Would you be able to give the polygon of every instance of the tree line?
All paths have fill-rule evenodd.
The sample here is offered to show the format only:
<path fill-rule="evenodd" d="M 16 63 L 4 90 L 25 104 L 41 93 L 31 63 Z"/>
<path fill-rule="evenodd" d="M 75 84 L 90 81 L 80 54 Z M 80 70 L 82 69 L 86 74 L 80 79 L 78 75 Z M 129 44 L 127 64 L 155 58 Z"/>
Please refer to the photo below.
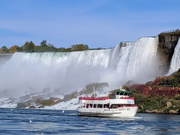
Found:
<path fill-rule="evenodd" d="M 0 48 L 0 53 L 8 53 L 23 52 L 65 52 L 80 51 L 88 50 L 91 49 L 87 46 L 89 45 L 81 44 L 77 44 L 73 45 L 69 48 L 65 48 L 63 47 L 57 48 L 53 46 L 53 45 L 49 43 L 48 45 L 46 40 L 44 40 L 39 44 L 41 45 L 35 45 L 32 41 L 28 42 L 29 41 L 25 42 L 25 44 L 24 45 L 20 47 L 17 45 L 12 46 L 8 49 L 6 46 L 2 46 L 2 48 Z"/>

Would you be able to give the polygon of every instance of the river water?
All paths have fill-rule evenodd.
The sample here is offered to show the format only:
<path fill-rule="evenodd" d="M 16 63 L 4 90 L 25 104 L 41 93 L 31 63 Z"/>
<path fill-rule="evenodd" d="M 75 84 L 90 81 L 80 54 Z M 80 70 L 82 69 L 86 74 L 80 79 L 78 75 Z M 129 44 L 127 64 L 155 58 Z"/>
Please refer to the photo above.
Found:
<path fill-rule="evenodd" d="M 60 134 L 91 135 L 95 134 L 96 135 L 106 135 L 124 134 L 122 135 L 131 134 L 144 134 L 148 135 L 154 134 L 161 135 L 180 134 L 180 115 L 160 114 L 152 114 L 138 113 L 135 117 L 127 118 L 111 118 L 89 117 L 83 117 L 77 116 L 76 111 L 65 110 L 64 113 L 60 110 L 44 110 L 22 109 L 0 109 L 0 134 L 5 135 L 16 135 L 14 134 L 23 135 L 33 134 L 38 135 L 54 134 L 52 135 Z"/>

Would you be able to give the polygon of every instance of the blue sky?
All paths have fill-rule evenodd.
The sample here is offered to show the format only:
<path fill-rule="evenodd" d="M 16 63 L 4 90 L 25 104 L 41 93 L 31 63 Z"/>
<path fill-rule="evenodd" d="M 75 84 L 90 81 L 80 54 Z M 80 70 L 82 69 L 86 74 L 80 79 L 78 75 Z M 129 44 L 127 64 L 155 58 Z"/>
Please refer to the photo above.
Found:
<path fill-rule="evenodd" d="M 161 32 L 178 29 L 180 29 L 180 0 L 0 0 L 0 47 L 5 46 L 9 47 L 13 45 L 17 45 L 22 46 L 27 41 L 33 41 L 37 45 L 43 40 L 47 40 L 47 42 L 52 44 L 56 47 L 63 47 L 67 48 L 74 44 L 83 43 L 89 45 L 90 48 L 95 48 L 100 47 L 107 48 L 116 46 L 120 41 L 136 41 L 138 38 L 148 36 L 157 36 Z"/>

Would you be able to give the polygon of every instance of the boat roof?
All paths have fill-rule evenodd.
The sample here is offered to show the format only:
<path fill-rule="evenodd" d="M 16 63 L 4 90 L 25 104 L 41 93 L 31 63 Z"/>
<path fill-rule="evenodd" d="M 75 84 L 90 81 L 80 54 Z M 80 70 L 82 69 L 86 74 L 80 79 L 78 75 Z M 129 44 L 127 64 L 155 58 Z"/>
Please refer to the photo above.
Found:
<path fill-rule="evenodd" d="M 118 92 L 120 92 L 131 93 L 130 91 L 127 91 L 123 89 L 115 91 Z"/>

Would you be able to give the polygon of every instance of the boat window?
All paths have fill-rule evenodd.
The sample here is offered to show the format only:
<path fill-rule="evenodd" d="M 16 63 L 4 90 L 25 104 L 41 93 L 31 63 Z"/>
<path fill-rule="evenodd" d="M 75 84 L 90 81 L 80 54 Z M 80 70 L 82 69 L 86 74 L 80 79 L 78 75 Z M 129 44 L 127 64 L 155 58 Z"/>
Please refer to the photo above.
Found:
<path fill-rule="evenodd" d="M 124 93 L 124 95 L 128 95 L 128 93 Z"/>
<path fill-rule="evenodd" d="M 88 108 L 92 108 L 92 104 L 88 104 L 87 107 Z"/>
<path fill-rule="evenodd" d="M 93 104 L 92 107 L 95 108 L 96 108 L 96 104 Z"/>
<path fill-rule="evenodd" d="M 119 92 L 117 92 L 117 95 L 119 95 Z"/>
<path fill-rule="evenodd" d="M 85 108 L 85 104 L 81 104 L 81 108 Z"/>
<path fill-rule="evenodd" d="M 109 104 L 104 104 L 104 108 L 109 108 Z"/>
<path fill-rule="evenodd" d="M 97 107 L 98 108 L 102 108 L 102 104 L 98 104 Z"/>
<path fill-rule="evenodd" d="M 110 107 L 113 108 L 119 108 L 121 106 L 117 104 L 114 104 Z"/>

